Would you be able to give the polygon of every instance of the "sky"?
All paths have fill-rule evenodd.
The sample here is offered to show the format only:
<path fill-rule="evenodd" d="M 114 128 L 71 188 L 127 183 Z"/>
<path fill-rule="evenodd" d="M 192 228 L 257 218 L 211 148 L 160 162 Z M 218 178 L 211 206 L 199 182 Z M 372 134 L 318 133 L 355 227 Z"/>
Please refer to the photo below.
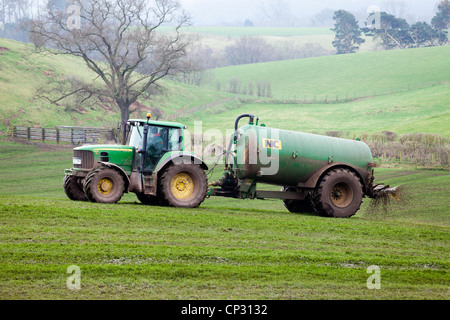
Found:
<path fill-rule="evenodd" d="M 362 12 L 372 5 L 378 6 L 382 9 L 387 8 L 388 3 L 398 3 L 404 3 L 406 5 L 403 11 L 404 18 L 408 18 L 417 21 L 425 21 L 430 22 L 431 18 L 435 15 L 436 6 L 438 0 L 231 0 L 180 0 L 183 8 L 190 13 L 193 18 L 193 24 L 200 26 L 208 26 L 228 24 L 238 24 L 248 19 L 255 21 L 262 17 L 262 6 L 269 7 L 269 3 L 283 2 L 290 12 L 297 17 L 313 16 L 323 9 L 327 8 L 335 10 L 342 9 L 352 12 Z"/>

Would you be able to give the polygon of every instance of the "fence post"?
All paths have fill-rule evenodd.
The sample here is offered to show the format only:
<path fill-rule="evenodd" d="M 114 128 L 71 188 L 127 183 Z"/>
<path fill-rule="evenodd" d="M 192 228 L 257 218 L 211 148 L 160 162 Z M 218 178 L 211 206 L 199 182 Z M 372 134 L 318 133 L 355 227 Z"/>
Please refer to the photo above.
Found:
<path fill-rule="evenodd" d="M 30 141 L 30 127 L 27 127 L 27 141 Z"/>
<path fill-rule="evenodd" d="M 58 126 L 56 129 L 56 138 L 57 144 L 59 144 L 60 138 L 60 132 Z"/>
<path fill-rule="evenodd" d="M 45 142 L 45 128 L 42 128 L 42 142 Z"/>

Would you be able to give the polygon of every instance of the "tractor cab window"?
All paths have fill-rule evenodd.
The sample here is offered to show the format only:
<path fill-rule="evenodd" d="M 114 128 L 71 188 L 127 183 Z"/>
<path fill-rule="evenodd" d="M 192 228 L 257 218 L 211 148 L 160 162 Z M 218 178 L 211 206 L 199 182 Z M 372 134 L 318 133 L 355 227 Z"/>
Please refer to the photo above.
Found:
<path fill-rule="evenodd" d="M 164 152 L 163 151 L 167 150 L 167 128 L 165 128 L 154 126 L 149 126 L 149 128 L 147 140 L 147 149 L 146 151 L 152 156 L 157 156 Z"/>
<path fill-rule="evenodd" d="M 181 129 L 175 128 L 171 128 L 170 130 L 169 128 L 168 138 L 168 149 L 172 151 L 181 151 L 182 149 L 182 144 Z"/>
<path fill-rule="evenodd" d="M 150 125 L 149 128 L 147 140 L 147 151 L 153 152 L 153 154 L 162 152 L 173 151 L 178 151 L 182 150 L 182 146 L 181 129 L 177 128 L 164 127 L 160 126 L 154 126 Z M 130 132 L 128 136 L 128 145 L 134 147 L 138 150 L 141 150 L 143 146 L 143 125 L 139 123 L 134 123 L 136 124 L 131 124 Z"/>
<path fill-rule="evenodd" d="M 138 123 L 131 123 L 130 126 L 130 131 L 128 134 L 128 140 L 127 145 L 135 147 L 138 150 L 142 149 L 143 133 L 143 126 L 141 125 L 137 122 Z"/>
<path fill-rule="evenodd" d="M 181 150 L 181 130 L 176 128 L 163 127 L 155 126 L 150 126 L 149 129 L 147 141 L 146 160 L 146 170 L 153 170 L 161 158 L 166 152 L 173 151 L 177 151 Z"/>
<path fill-rule="evenodd" d="M 148 135 L 147 144 L 147 148 L 152 154 L 155 153 L 173 151 L 179 151 L 182 149 L 181 144 L 182 141 L 181 136 L 181 130 L 177 128 L 160 127 L 156 126 L 150 126 Z"/>
<path fill-rule="evenodd" d="M 150 172 L 154 169 L 161 158 L 164 154 L 170 151 L 182 151 L 182 133 L 180 128 L 175 128 L 153 125 L 149 125 L 148 129 L 145 155 L 141 153 L 137 153 L 135 159 L 136 163 L 141 163 L 141 157 L 144 156 L 144 171 Z M 143 147 L 143 140 L 144 136 L 143 132 L 144 125 L 141 123 L 132 123 L 130 127 L 130 131 L 128 139 L 128 145 L 135 147 L 137 150 L 142 151 Z"/>

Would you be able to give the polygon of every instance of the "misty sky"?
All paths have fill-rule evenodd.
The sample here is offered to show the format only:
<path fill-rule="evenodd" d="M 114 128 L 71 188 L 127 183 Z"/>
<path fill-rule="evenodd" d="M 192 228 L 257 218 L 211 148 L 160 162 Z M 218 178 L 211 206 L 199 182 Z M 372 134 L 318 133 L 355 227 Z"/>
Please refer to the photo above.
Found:
<path fill-rule="evenodd" d="M 384 11 L 388 2 L 402 2 L 406 4 L 404 11 L 404 18 L 408 17 L 417 21 L 425 21 L 430 22 L 431 18 L 435 15 L 436 5 L 439 0 L 333 0 L 234 0 L 180 0 L 184 9 L 191 13 L 194 25 L 221 25 L 225 23 L 233 24 L 246 19 L 256 20 L 261 17 L 261 6 L 270 2 L 283 1 L 295 17 L 312 16 L 325 8 L 329 8 L 334 10 L 343 9 L 352 12 L 364 12 L 370 5 L 375 5 L 379 7 Z"/>

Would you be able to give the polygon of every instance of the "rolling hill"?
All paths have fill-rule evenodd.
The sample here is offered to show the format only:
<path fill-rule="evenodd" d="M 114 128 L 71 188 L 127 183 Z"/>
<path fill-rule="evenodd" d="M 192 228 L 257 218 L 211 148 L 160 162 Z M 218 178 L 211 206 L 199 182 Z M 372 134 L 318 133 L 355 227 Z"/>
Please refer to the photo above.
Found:
<path fill-rule="evenodd" d="M 76 57 L 48 55 L 44 56 L 33 53 L 33 47 L 23 43 L 0 38 L 0 68 L 0 105 L 2 111 L 0 117 L 0 131 L 6 131 L 7 127 L 16 125 L 49 127 L 60 125 L 92 126 L 103 127 L 115 127 L 120 120 L 120 115 L 115 107 L 107 104 L 88 106 L 76 110 L 70 101 L 56 105 L 50 103 L 44 99 L 35 99 L 36 90 L 46 85 L 49 80 L 63 80 L 67 77 L 75 77 L 86 82 L 92 81 L 95 77 L 82 61 Z M 149 109 L 155 107 L 161 109 L 166 117 L 178 111 L 201 106 L 208 103 L 227 104 L 231 95 L 226 93 L 217 93 L 205 87 L 201 88 L 182 84 L 164 79 L 160 84 L 164 87 L 164 95 L 156 96 L 154 100 L 148 101 L 144 99 L 139 101 L 143 106 L 133 116 L 146 114 Z"/>
<path fill-rule="evenodd" d="M 437 83 L 450 80 L 450 66 L 448 62 L 450 57 L 450 46 L 439 47 L 385 51 L 340 55 L 248 65 L 235 66 L 215 70 L 216 81 L 222 81 L 225 85 L 231 78 L 237 78 L 243 84 L 260 81 L 271 81 L 273 97 L 280 99 L 304 98 L 311 99 L 315 97 L 320 100 L 326 97 L 333 99 L 337 95 L 341 97 L 363 97 L 410 89 L 422 84 Z"/>
<path fill-rule="evenodd" d="M 223 130 L 231 128 L 238 114 L 251 112 L 260 116 L 266 125 L 309 132 L 324 133 L 333 129 L 356 134 L 377 132 L 385 130 L 400 133 L 422 132 L 427 133 L 437 133 L 449 138 L 450 130 L 448 126 L 450 98 L 449 82 L 450 78 L 450 46 L 360 53 L 229 67 L 213 70 L 214 78 L 206 86 L 197 87 L 166 80 L 161 83 L 166 89 L 164 96 L 157 96 L 151 101 L 139 101 L 144 106 L 133 116 L 142 116 L 150 106 L 160 108 L 165 119 L 181 121 L 191 127 L 195 121 L 203 120 L 203 129 L 216 128 Z M 89 82 L 92 76 L 83 63 L 74 57 L 58 56 L 38 56 L 31 53 L 31 47 L 22 43 L 0 39 L 0 47 L 5 48 L 0 54 L 1 67 L 0 82 L 0 103 L 2 107 L 0 118 L 0 129 L 5 132 L 7 126 L 19 125 L 38 126 L 72 125 L 91 126 L 115 126 L 120 119 L 114 107 L 102 105 L 74 111 L 70 104 L 54 105 L 42 100 L 32 100 L 38 86 L 43 86 L 49 78 L 63 78 L 67 76 L 74 76 Z M 271 82 L 272 97 L 264 98 L 216 90 L 216 83 L 221 82 L 224 89 L 232 78 L 239 80 L 242 86 L 261 81 Z"/>

